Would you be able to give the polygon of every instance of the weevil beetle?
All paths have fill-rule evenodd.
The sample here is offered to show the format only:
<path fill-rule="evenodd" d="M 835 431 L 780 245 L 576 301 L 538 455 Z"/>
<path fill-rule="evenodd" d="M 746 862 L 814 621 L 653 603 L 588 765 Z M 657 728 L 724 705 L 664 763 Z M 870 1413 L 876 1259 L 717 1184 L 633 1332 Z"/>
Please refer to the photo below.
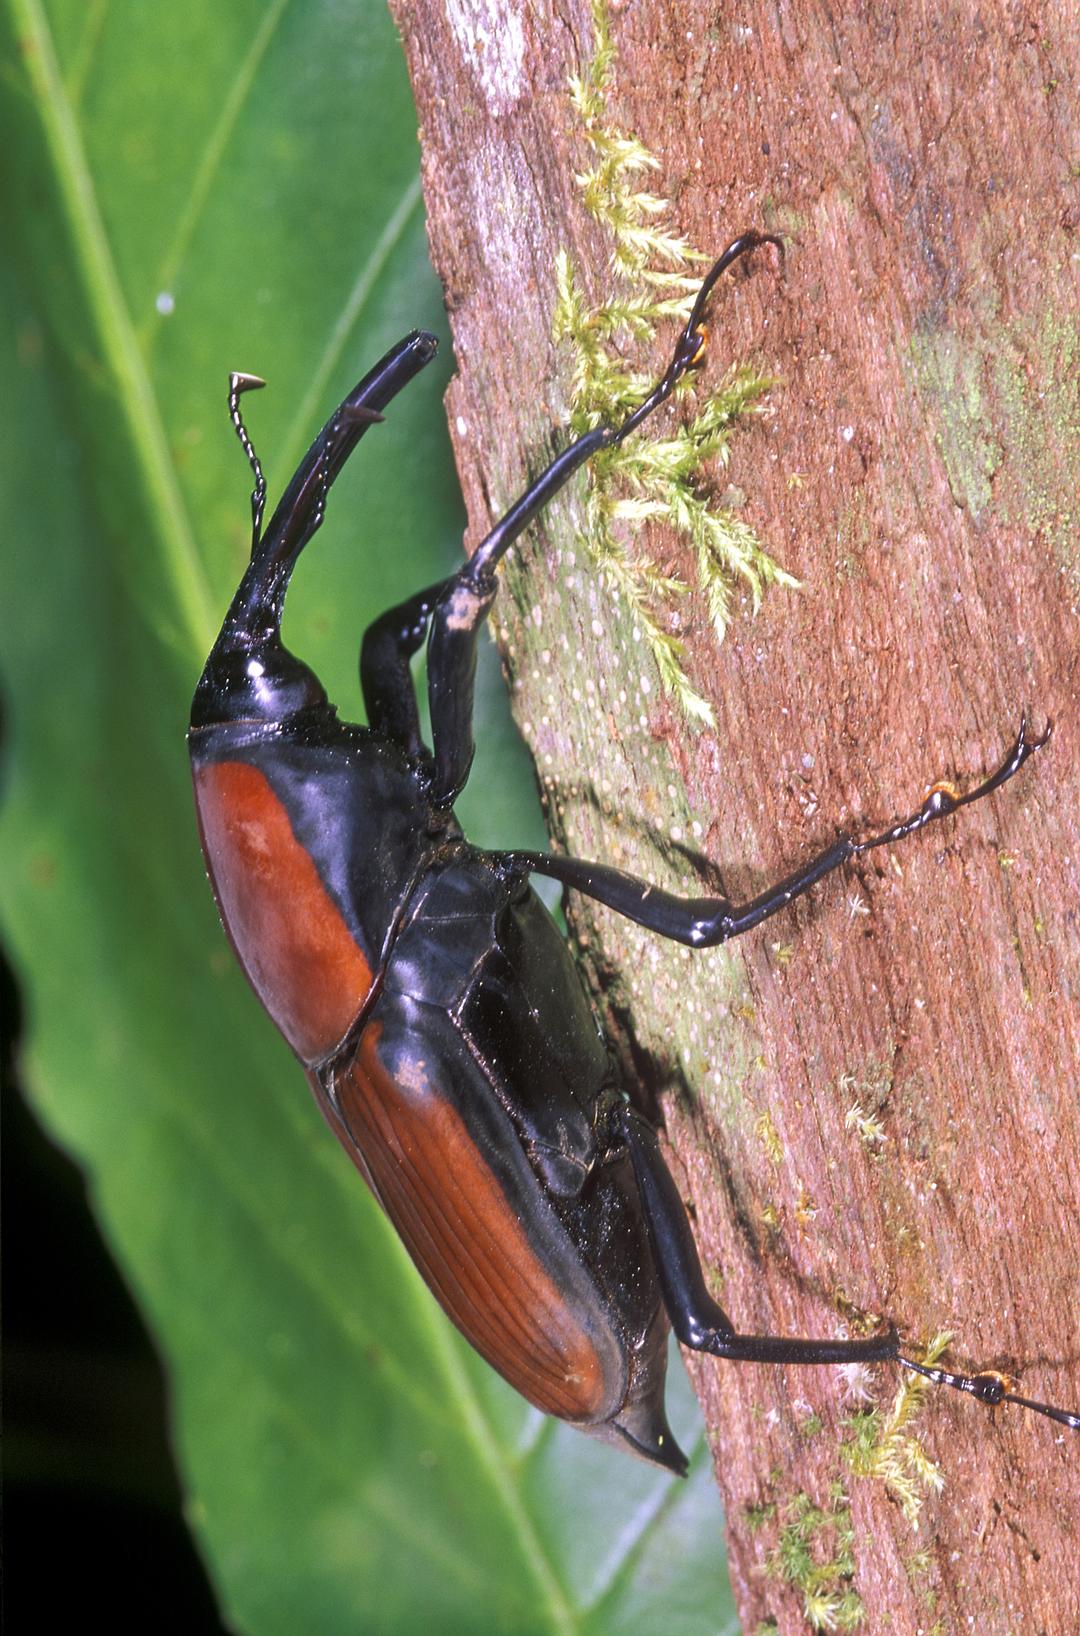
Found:
<path fill-rule="evenodd" d="M 241 394 L 264 383 L 247 374 L 230 377 L 229 412 L 254 474 L 251 557 L 194 695 L 189 740 L 199 826 L 208 871 L 227 934 L 256 993 L 302 1064 L 322 1113 L 387 1213 L 436 1299 L 475 1348 L 534 1405 L 679 1474 L 687 1464 L 665 1420 L 664 1385 L 668 1324 L 684 1344 L 734 1361 L 817 1364 L 892 1361 L 990 1403 L 1013 1401 L 1075 1428 L 1080 1416 L 1021 1398 L 998 1372 L 955 1375 L 904 1356 L 896 1329 L 867 1339 L 825 1340 L 740 1335 L 707 1291 L 684 1207 L 652 1130 L 626 1097 L 563 938 L 529 884 L 535 872 L 592 897 L 667 939 L 707 949 L 760 924 L 853 856 L 899 840 L 1003 785 L 1045 741 L 1021 729 L 1003 764 L 966 795 L 938 784 L 913 816 L 860 843 L 844 836 L 798 872 L 741 907 L 720 898 L 680 899 L 603 865 L 529 852 L 484 852 L 468 844 L 452 812 L 473 760 L 472 715 L 476 642 L 496 595 L 495 569 L 507 550 L 589 455 L 634 433 L 704 356 L 704 305 L 721 274 L 742 255 L 779 239 L 752 231 L 733 241 L 706 277 L 662 379 L 621 425 L 596 427 L 571 443 L 524 493 L 459 571 L 380 616 L 363 635 L 359 669 L 368 727 L 341 722 L 313 672 L 284 648 L 279 634 L 283 603 L 295 562 L 322 523 L 329 490 L 358 441 L 437 349 L 431 334 L 411 332 L 362 379 L 319 432 L 263 530 L 266 484 L 240 410 Z M 426 638 L 432 745 L 423 743 L 409 663 Z"/>

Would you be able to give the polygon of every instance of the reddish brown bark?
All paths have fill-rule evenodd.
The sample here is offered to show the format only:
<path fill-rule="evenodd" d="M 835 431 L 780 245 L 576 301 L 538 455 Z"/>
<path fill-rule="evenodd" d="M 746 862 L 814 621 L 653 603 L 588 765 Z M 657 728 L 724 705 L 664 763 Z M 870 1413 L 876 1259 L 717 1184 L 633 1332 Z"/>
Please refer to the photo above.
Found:
<path fill-rule="evenodd" d="M 556 508 L 512 569 L 498 620 L 518 712 L 539 763 L 559 844 L 700 891 L 672 830 L 712 859 L 729 894 L 748 897 L 833 838 L 911 809 L 936 777 L 974 778 L 1003 752 L 1024 703 L 1058 723 L 1053 745 L 1002 794 L 819 889 L 813 900 L 727 951 L 689 957 L 584 904 L 574 908 L 588 966 L 639 1074 L 662 1096 L 673 1153 L 717 1292 L 743 1329 L 834 1334 L 845 1306 L 891 1315 L 914 1340 L 952 1328 L 956 1362 L 1022 1366 L 1028 1393 L 1075 1407 L 1080 1396 L 1080 1024 L 1077 545 L 1077 167 L 1075 33 L 1065 10 L 993 4 L 972 8 L 706 7 L 637 0 L 612 15 L 619 56 L 612 115 L 662 159 L 659 184 L 694 243 L 718 248 L 750 225 L 784 232 L 790 251 L 782 285 L 762 259 L 715 294 L 713 367 L 756 353 L 782 380 L 768 417 L 738 439 L 730 476 L 747 494 L 746 516 L 806 589 L 772 595 L 755 623 L 743 617 L 718 649 L 700 604 L 683 611 L 691 679 L 714 702 L 717 730 L 695 733 L 660 694 L 645 651 L 573 545 L 574 501 Z M 592 51 L 585 3 L 394 0 L 418 100 L 433 256 L 447 292 L 460 371 L 448 403 L 474 540 L 564 437 L 569 367 L 550 340 L 556 250 L 600 271 L 611 248 L 581 208 L 572 176 L 585 165 L 565 81 Z M 840 1456 L 844 1410 L 833 1371 L 740 1368 L 690 1360 L 713 1437 L 729 1522 L 733 1577 L 748 1631 L 769 1616 L 783 1633 L 807 1628 L 800 1596 L 762 1572 L 787 1506 L 842 1479 L 853 1509 L 857 1589 L 871 1631 L 1071 1632 L 1079 1627 L 1076 1439 L 1017 1410 L 991 1415 L 955 1394 L 935 1393 L 917 1428 L 947 1478 L 914 1534 L 880 1481 L 854 1478 Z M 884 1140 L 867 1145 L 844 1120 L 855 1102 L 880 1120 Z M 777 1514 L 753 1532 L 747 1508 L 771 1505 Z"/>

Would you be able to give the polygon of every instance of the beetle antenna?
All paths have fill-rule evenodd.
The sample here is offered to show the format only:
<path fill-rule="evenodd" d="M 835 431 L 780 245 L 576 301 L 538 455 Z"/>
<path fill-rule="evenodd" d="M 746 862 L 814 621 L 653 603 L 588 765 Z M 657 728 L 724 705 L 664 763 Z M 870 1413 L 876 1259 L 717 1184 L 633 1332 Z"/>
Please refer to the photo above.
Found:
<path fill-rule="evenodd" d="M 936 1385 L 944 1385 L 969 1394 L 991 1407 L 1004 1403 L 1014 1403 L 1072 1429 L 1080 1429 L 1080 1414 L 1058 1408 L 1017 1394 L 1014 1389 L 1018 1383 L 1013 1377 L 995 1370 L 985 1370 L 973 1375 L 964 1375 L 921 1363 L 899 1354 L 897 1361 L 905 1368 L 924 1377 Z"/>
<path fill-rule="evenodd" d="M 246 428 L 240 406 L 242 394 L 266 384 L 259 377 L 240 372 L 230 375 L 228 404 L 231 421 L 256 479 L 252 497 L 252 557 L 228 611 L 212 657 L 215 664 L 226 653 L 252 654 L 257 647 L 264 665 L 268 646 L 280 645 L 280 621 L 289 579 L 298 556 L 324 519 L 329 489 L 368 426 L 383 419 L 382 410 L 436 353 L 437 340 L 425 332 L 414 331 L 386 353 L 337 408 L 310 445 L 264 528 L 266 485 L 263 471 Z M 218 683 L 209 679 L 199 708 L 207 707 Z"/>
<path fill-rule="evenodd" d="M 251 497 L 252 523 L 252 557 L 256 552 L 260 539 L 260 532 L 266 497 L 266 482 L 262 467 L 244 422 L 240 407 L 240 398 L 244 392 L 265 387 L 266 383 L 262 378 L 243 372 L 231 372 L 229 378 L 228 408 L 233 427 L 247 457 L 255 478 L 255 485 Z"/>

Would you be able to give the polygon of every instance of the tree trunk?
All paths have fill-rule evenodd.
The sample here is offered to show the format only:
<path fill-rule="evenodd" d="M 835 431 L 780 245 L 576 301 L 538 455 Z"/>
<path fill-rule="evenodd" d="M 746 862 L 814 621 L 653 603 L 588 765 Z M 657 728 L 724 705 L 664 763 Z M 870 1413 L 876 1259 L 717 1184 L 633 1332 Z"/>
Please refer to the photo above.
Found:
<path fill-rule="evenodd" d="M 678 606 L 686 675 L 715 711 L 715 727 L 697 727 L 662 688 L 635 619 L 575 543 L 585 484 L 554 506 L 515 554 L 494 618 L 521 726 L 536 758 L 555 844 L 682 890 L 750 898 L 845 831 L 865 832 L 917 807 L 936 778 L 969 784 L 1003 757 L 1024 706 L 1057 726 L 1052 743 L 1000 793 L 899 847 L 879 850 L 729 949 L 690 955 L 577 898 L 570 914 L 587 972 L 642 1100 L 657 1099 L 713 1289 L 743 1331 L 834 1335 L 886 1314 L 915 1346 L 946 1329 L 955 1336 L 946 1363 L 1022 1370 L 1027 1396 L 1080 1407 L 1080 1024 L 1077 545 L 1077 168 L 1075 36 L 1066 8 L 960 7 L 689 6 L 666 0 L 612 4 L 611 120 L 661 159 L 654 183 L 693 242 L 715 252 L 750 226 L 784 234 L 786 272 L 763 252 L 716 286 L 701 392 L 729 361 L 756 355 L 776 379 L 767 413 L 738 436 L 728 476 L 746 498 L 741 513 L 803 588 L 770 592 L 757 619 L 742 611 L 719 646 L 699 594 Z M 874 1631 L 1071 1632 L 1080 1627 L 1074 1435 L 1014 1407 L 993 1412 L 939 1389 L 894 1439 L 864 1422 L 862 1468 L 836 1370 L 732 1366 L 688 1357 L 712 1436 L 728 1519 L 732 1575 L 747 1631 L 855 1623 Z M 474 542 L 567 437 L 571 365 L 551 336 L 559 249 L 600 288 L 612 243 L 585 211 L 575 178 L 590 162 L 566 86 L 593 54 L 593 20 L 585 0 L 394 0 L 419 109 L 433 258 L 447 293 L 459 368 L 447 402 Z M 693 580 L 686 549 L 652 533 L 651 555 Z M 673 331 L 631 349 L 638 368 L 662 370 Z M 909 1431 L 945 1476 L 941 1493 L 921 1481 Z M 872 1389 L 886 1416 L 899 1381 L 882 1369 Z M 791 1562 L 801 1541 L 820 1574 Z"/>

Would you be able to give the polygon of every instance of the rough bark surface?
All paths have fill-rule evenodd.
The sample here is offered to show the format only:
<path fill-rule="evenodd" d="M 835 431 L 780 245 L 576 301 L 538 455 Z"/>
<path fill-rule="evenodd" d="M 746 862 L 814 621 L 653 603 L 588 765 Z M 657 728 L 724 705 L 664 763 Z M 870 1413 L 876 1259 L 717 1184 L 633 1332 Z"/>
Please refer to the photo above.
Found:
<path fill-rule="evenodd" d="M 753 355 L 781 379 L 768 415 L 739 437 L 728 475 L 747 495 L 744 515 L 805 589 L 771 594 L 756 622 L 743 616 L 718 648 L 701 605 L 680 608 L 691 680 L 715 705 L 716 731 L 694 731 L 659 692 L 646 649 L 573 540 L 581 492 L 556 506 L 517 554 L 495 620 L 522 726 L 536 756 L 556 843 L 693 892 L 709 879 L 738 899 L 753 895 L 834 838 L 910 811 L 937 777 L 973 780 L 1004 752 L 1024 704 L 1057 724 L 1052 745 L 1003 792 L 893 851 L 879 853 L 728 951 L 688 956 L 579 901 L 571 909 L 590 976 L 645 1098 L 660 1097 L 678 1175 L 717 1294 L 744 1330 L 835 1335 L 852 1311 L 889 1314 L 914 1341 L 952 1329 L 954 1363 L 1022 1368 L 1028 1394 L 1076 1408 L 1080 1393 L 1080 781 L 1076 772 L 1080 642 L 1076 516 L 1078 423 L 1076 29 L 1068 8 L 990 4 L 967 7 L 634 3 L 612 8 L 618 59 L 611 115 L 661 158 L 660 190 L 695 244 L 719 248 L 750 225 L 783 232 L 789 249 L 782 282 L 761 256 L 715 292 L 711 369 Z M 474 541 L 566 437 L 568 361 L 550 341 L 557 249 L 601 274 L 611 246 L 583 210 L 573 176 L 587 163 L 567 97 L 567 76 L 591 56 L 592 22 L 584 0 L 395 0 L 419 109 L 433 258 L 447 293 L 459 368 L 448 406 Z M 1018 1410 L 991 1414 L 954 1393 L 933 1393 L 915 1428 L 947 1479 L 912 1529 L 882 1481 L 854 1476 L 842 1456 L 846 1407 L 834 1370 L 745 1368 L 689 1359 L 712 1434 L 729 1524 L 732 1574 L 747 1629 L 807 1630 L 802 1595 L 766 1569 L 784 1521 L 805 1495 L 823 1507 L 839 1481 L 852 1508 L 856 1588 L 870 1631 L 1072 1632 L 1080 1627 L 1076 1438 Z M 845 1119 L 855 1103 L 881 1126 L 869 1142 Z M 887 1407 L 897 1382 L 885 1372 L 876 1389 Z"/>

